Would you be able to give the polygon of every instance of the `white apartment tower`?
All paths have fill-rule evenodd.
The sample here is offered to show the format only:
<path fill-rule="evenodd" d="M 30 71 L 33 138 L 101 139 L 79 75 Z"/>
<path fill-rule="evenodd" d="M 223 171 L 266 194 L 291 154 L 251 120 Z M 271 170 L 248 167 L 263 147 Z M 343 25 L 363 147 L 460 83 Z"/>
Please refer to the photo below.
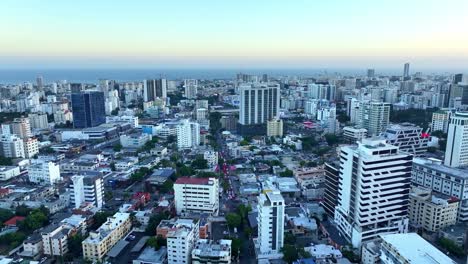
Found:
<path fill-rule="evenodd" d="M 217 178 L 197 178 L 181 177 L 183 178 L 178 178 L 174 184 L 174 198 L 176 211 L 178 215 L 181 215 L 192 212 L 199 213 L 206 213 L 212 215 L 217 215 L 219 210 L 219 183 Z"/>
<path fill-rule="evenodd" d="M 60 181 L 61 177 L 60 176 L 60 166 L 54 162 L 48 161 L 43 161 L 31 165 L 28 168 L 29 181 L 33 183 L 44 185 L 51 185 L 56 183 Z"/>
<path fill-rule="evenodd" d="M 78 208 L 84 203 L 88 203 L 93 205 L 99 209 L 103 206 L 104 202 L 104 185 L 103 181 L 102 176 L 98 175 L 76 175 L 71 177 L 72 181 L 70 186 L 71 194 L 71 202 L 74 208 Z"/>
<path fill-rule="evenodd" d="M 445 158 L 444 165 L 451 167 L 459 167 L 468 165 L 468 112 L 457 112 L 451 116 L 449 125 L 447 143 L 445 154 Z"/>
<path fill-rule="evenodd" d="M 176 129 L 177 135 L 177 145 L 179 149 L 183 149 L 195 147 L 200 145 L 200 126 L 199 124 L 195 122 L 191 122 L 187 119 L 182 121 L 177 125 Z"/>
<path fill-rule="evenodd" d="M 199 237 L 199 228 L 198 221 L 196 222 L 192 220 L 187 219 L 184 221 L 177 220 L 177 225 L 170 230 L 167 234 L 167 241 L 168 263 L 191 263 L 192 251 L 195 243 Z"/>
<path fill-rule="evenodd" d="M 360 247 L 362 243 L 376 238 L 379 234 L 392 233 L 405 233 L 408 229 L 408 209 L 412 162 L 412 156 L 408 154 L 399 152 L 397 147 L 387 144 L 385 140 L 371 139 L 364 139 L 355 146 L 346 146 L 341 149 L 340 158 L 340 166 L 338 184 L 338 194 L 337 205 L 335 209 L 335 221 L 342 234 L 351 242 L 354 247 Z"/>
<path fill-rule="evenodd" d="M 374 101 L 364 101 L 360 103 L 359 110 L 359 116 L 357 122 L 358 128 L 366 128 L 369 136 L 374 136 L 378 135 L 386 129 L 389 123 L 390 108 L 390 104 L 382 102 Z"/>
<path fill-rule="evenodd" d="M 441 110 L 434 112 L 432 116 L 431 130 L 434 131 L 442 131 L 446 133 L 448 132 L 450 117 L 452 115 L 452 111 L 448 110 Z"/>
<path fill-rule="evenodd" d="M 47 129 L 48 127 L 48 121 L 47 114 L 43 113 L 32 113 L 28 115 L 28 116 L 30 123 L 31 128 L 34 129 Z"/>
<path fill-rule="evenodd" d="M 23 158 L 25 157 L 24 148 L 24 141 L 17 136 L 12 134 L 5 134 L 0 136 L 0 155 L 10 158 Z"/>
<path fill-rule="evenodd" d="M 272 191 L 265 191 L 258 196 L 258 203 L 257 207 L 258 211 L 258 238 L 256 242 L 256 246 L 258 250 L 258 258 L 263 259 L 276 258 L 281 257 L 281 249 L 284 243 L 284 215 L 285 203 L 283 198 L 279 191 L 276 190 Z"/>
<path fill-rule="evenodd" d="M 188 99 L 194 99 L 197 97 L 198 81 L 199 80 L 193 79 L 185 79 L 184 82 L 184 87 L 185 97 Z"/>

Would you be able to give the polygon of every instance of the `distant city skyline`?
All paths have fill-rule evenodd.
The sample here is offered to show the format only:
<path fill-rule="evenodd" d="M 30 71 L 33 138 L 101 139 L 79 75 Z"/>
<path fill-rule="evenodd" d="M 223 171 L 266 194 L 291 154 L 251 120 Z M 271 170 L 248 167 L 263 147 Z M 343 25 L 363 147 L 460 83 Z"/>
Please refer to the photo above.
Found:
<path fill-rule="evenodd" d="M 404 62 L 411 62 L 411 72 L 420 70 L 459 71 L 468 70 L 468 17 L 465 13 L 468 8 L 468 1 L 456 0 L 448 2 L 439 0 L 389 1 L 256 1 L 155 1 L 119 2 L 107 0 L 70 2 L 53 0 L 45 1 L 17 1 L 8 0 L 0 2 L 0 23 L 6 25 L 0 31 L 2 38 L 0 45 L 0 69 L 115 68 L 197 68 L 270 68 L 274 69 L 309 68 L 331 69 L 336 68 L 373 68 L 402 69 Z"/>

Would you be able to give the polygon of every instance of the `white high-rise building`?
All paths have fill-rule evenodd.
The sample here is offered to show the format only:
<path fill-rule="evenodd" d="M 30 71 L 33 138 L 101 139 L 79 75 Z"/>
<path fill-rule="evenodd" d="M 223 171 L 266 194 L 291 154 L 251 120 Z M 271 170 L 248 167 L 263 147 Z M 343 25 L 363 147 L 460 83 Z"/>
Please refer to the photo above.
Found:
<path fill-rule="evenodd" d="M 18 137 L 18 136 L 11 134 L 4 134 L 0 136 L 0 155 L 10 158 L 23 158 L 25 157 L 23 140 Z"/>
<path fill-rule="evenodd" d="M 451 167 L 458 167 L 468 165 L 468 112 L 457 112 L 451 116 L 449 125 L 447 143 L 446 147 L 444 165 Z"/>
<path fill-rule="evenodd" d="M 376 238 L 379 234 L 392 233 L 405 233 L 408 229 L 408 211 L 412 161 L 412 156 L 408 154 L 399 152 L 397 147 L 387 144 L 385 140 L 371 139 L 364 139 L 355 146 L 346 146 L 341 148 L 340 159 L 340 167 L 338 183 L 338 197 L 335 212 L 335 221 L 339 230 L 354 247 L 360 247 L 362 243 Z"/>
<path fill-rule="evenodd" d="M 196 120 L 199 121 L 204 121 L 208 119 L 208 109 L 204 108 L 199 108 L 195 110 L 196 112 Z"/>
<path fill-rule="evenodd" d="M 219 210 L 219 181 L 215 178 L 195 178 L 183 177 L 177 179 L 173 186 L 174 190 L 174 198 L 176 211 L 178 215 L 195 212 L 196 213 L 206 213 L 212 215 L 217 215 Z"/>
<path fill-rule="evenodd" d="M 388 126 L 386 130 L 380 136 L 387 141 L 387 143 L 398 147 L 400 151 L 405 152 L 417 156 L 424 154 L 427 150 L 429 138 L 428 134 L 423 132 L 423 130 L 421 127 L 408 123 L 403 123 L 399 124 L 395 124 Z"/>
<path fill-rule="evenodd" d="M 434 112 L 432 116 L 431 130 L 434 131 L 442 131 L 446 133 L 448 132 L 449 123 L 451 115 L 452 115 L 452 111 L 448 110 L 440 110 L 435 112 Z"/>
<path fill-rule="evenodd" d="M 185 79 L 184 81 L 184 85 L 185 97 L 188 99 L 194 99 L 197 97 L 198 81 L 199 80 L 193 79 Z"/>
<path fill-rule="evenodd" d="M 28 167 L 29 181 L 33 183 L 42 184 L 40 185 L 54 184 L 60 181 L 61 177 L 60 176 L 60 166 L 54 162 L 48 161 L 41 161 L 32 165 Z"/>
<path fill-rule="evenodd" d="M 103 206 L 104 202 L 104 185 L 103 181 L 102 176 L 98 175 L 76 175 L 72 177 L 71 176 L 72 182 L 70 186 L 71 194 L 70 198 L 72 204 L 74 208 L 78 208 L 84 203 L 88 203 L 93 205 L 99 209 Z"/>
<path fill-rule="evenodd" d="M 266 191 L 258 196 L 258 206 L 257 204 L 258 215 L 257 219 L 258 223 L 258 237 L 256 243 L 256 247 L 258 250 L 258 259 L 274 259 L 281 258 L 282 255 L 281 250 L 284 244 L 284 216 L 285 202 L 280 192 L 276 190 L 272 191 Z"/>
<path fill-rule="evenodd" d="M 240 110 L 239 121 L 241 133 L 260 133 L 264 134 L 266 131 L 266 124 L 268 120 L 279 118 L 280 98 L 280 88 L 279 84 L 254 83 L 255 84 L 241 84 L 239 88 L 240 94 Z M 259 126 L 259 129 L 253 129 L 252 126 Z"/>
<path fill-rule="evenodd" d="M 177 134 L 177 145 L 179 149 L 182 149 L 195 147 L 200 145 L 200 126 L 198 123 L 192 122 L 191 123 L 188 119 L 184 119 L 186 120 L 183 120 L 178 124 L 176 128 Z"/>
<path fill-rule="evenodd" d="M 48 121 L 47 114 L 43 113 L 32 113 L 28 115 L 28 116 L 30 123 L 31 128 L 34 129 L 48 129 Z"/>
<path fill-rule="evenodd" d="M 30 123 L 29 118 L 25 118 L 23 117 L 21 118 L 16 118 L 12 121 L 14 122 L 6 123 L 2 124 L 2 134 L 13 134 L 23 139 L 26 138 L 32 137 L 32 135 Z"/>
<path fill-rule="evenodd" d="M 176 224 L 167 234 L 168 263 L 191 263 L 192 251 L 195 243 L 199 238 L 199 225 L 198 221 L 194 221 L 190 219 L 179 219 Z"/>
<path fill-rule="evenodd" d="M 373 101 L 364 101 L 360 103 L 359 110 L 359 116 L 357 122 L 358 127 L 367 129 L 369 136 L 374 136 L 378 135 L 386 129 L 389 123 L 390 108 L 390 104 L 388 103 Z"/>
<path fill-rule="evenodd" d="M 223 240 L 215 241 L 204 239 L 199 239 L 194 246 L 194 248 L 192 251 L 192 264 L 203 264 L 207 263 L 214 264 L 220 263 L 227 264 L 231 264 L 231 248 L 232 240 Z"/>
<path fill-rule="evenodd" d="M 35 138 L 31 137 L 23 140 L 24 153 L 24 157 L 27 158 L 31 158 L 35 156 L 35 155 L 39 153 L 38 141 L 37 138 Z"/>

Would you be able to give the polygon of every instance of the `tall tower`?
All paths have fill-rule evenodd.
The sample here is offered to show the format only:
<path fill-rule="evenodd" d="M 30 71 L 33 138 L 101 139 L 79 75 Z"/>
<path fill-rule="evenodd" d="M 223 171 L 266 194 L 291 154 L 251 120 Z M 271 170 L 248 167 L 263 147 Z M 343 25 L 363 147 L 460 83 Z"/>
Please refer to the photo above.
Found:
<path fill-rule="evenodd" d="M 399 152 L 398 148 L 385 143 L 385 140 L 371 139 L 364 139 L 355 146 L 346 146 L 341 149 L 338 185 L 338 197 L 335 212 L 335 221 L 340 230 L 354 247 L 360 247 L 363 241 L 367 241 L 376 238 L 379 234 L 390 233 L 406 233 L 408 229 L 408 210 L 412 163 L 412 156 L 408 154 Z"/>
<path fill-rule="evenodd" d="M 197 97 L 198 87 L 198 81 L 195 79 L 185 79 L 184 82 L 184 87 L 185 97 L 188 99 L 194 99 Z"/>
<path fill-rule="evenodd" d="M 409 70 L 410 72 L 410 65 L 409 63 L 405 63 L 404 66 L 403 78 L 405 79 L 409 79 L 410 75 Z"/>
<path fill-rule="evenodd" d="M 144 101 L 146 102 L 151 101 L 155 101 L 157 97 L 158 98 L 167 98 L 167 80 L 165 79 L 154 79 L 150 80 L 144 80 L 144 91 L 143 89 L 144 95 Z"/>
<path fill-rule="evenodd" d="M 359 128 L 363 128 L 367 129 L 369 136 L 377 136 L 386 129 L 389 123 L 390 108 L 390 104 L 388 103 L 376 101 L 364 101 L 360 102 L 359 109 L 359 116 L 357 122 Z"/>
<path fill-rule="evenodd" d="M 81 128 L 94 127 L 99 125 L 105 123 L 105 101 L 103 92 L 93 91 L 86 91 L 84 92 L 72 93 L 71 97 L 72 101 L 72 106 L 74 125 L 75 128 Z"/>
<path fill-rule="evenodd" d="M 264 255 L 265 257 L 279 255 L 284 243 L 284 215 L 285 203 L 283 198 L 279 191 L 275 190 L 276 191 L 266 191 L 258 196 L 258 203 L 257 207 L 258 211 L 258 234 L 257 245 L 260 255 Z"/>
<path fill-rule="evenodd" d="M 451 167 L 458 167 L 468 165 L 468 153 L 467 155 L 468 147 L 468 112 L 457 112 L 451 115 L 449 123 L 447 143 L 445 155 L 444 165 Z"/>

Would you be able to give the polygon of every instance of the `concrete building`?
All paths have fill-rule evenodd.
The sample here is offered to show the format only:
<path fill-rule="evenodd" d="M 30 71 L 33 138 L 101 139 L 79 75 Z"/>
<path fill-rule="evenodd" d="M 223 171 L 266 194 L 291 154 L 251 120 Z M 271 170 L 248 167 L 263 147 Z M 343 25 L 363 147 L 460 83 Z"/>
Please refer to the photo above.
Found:
<path fill-rule="evenodd" d="M 257 219 L 258 225 L 258 237 L 256 241 L 254 241 L 258 260 L 265 259 L 277 259 L 282 257 L 281 249 L 284 244 L 284 218 L 285 202 L 280 192 L 275 190 L 276 191 L 265 191 L 258 196 L 258 206 L 257 204 L 258 215 Z"/>
<path fill-rule="evenodd" d="M 0 166 L 0 181 L 6 181 L 20 175 L 20 171 L 19 167 L 15 166 Z"/>
<path fill-rule="evenodd" d="M 4 134 L 0 136 L 0 155 L 10 158 L 23 158 L 25 157 L 24 148 L 24 144 L 23 140 L 18 137 L 18 136 L 10 134 Z"/>
<path fill-rule="evenodd" d="M 205 151 L 203 155 L 204 158 L 207 162 L 209 168 L 213 168 L 218 165 L 218 152 L 214 151 Z"/>
<path fill-rule="evenodd" d="M 178 124 L 176 128 L 177 138 L 177 145 L 179 149 L 185 149 L 195 147 L 200 145 L 200 126 L 198 123 L 192 122 L 191 123 L 188 119 L 184 119 L 186 120 L 183 120 Z"/>
<path fill-rule="evenodd" d="M 7 135 L 9 130 L 9 134 L 12 134 L 17 136 L 23 139 L 27 138 L 32 137 L 30 122 L 29 118 L 22 117 L 20 118 L 16 118 L 11 122 L 2 124 L 2 133 Z"/>
<path fill-rule="evenodd" d="M 359 108 L 359 117 L 357 121 L 357 127 L 366 129 L 369 136 L 374 136 L 378 135 L 386 129 L 389 123 L 390 105 L 391 104 L 377 101 L 361 101 Z"/>
<path fill-rule="evenodd" d="M 346 146 L 341 148 L 340 159 L 340 167 L 338 185 L 338 197 L 334 218 L 338 228 L 346 238 L 355 247 L 360 248 L 362 243 L 376 238 L 379 234 L 388 233 L 405 233 L 408 229 L 408 209 L 411 172 L 412 156 L 398 151 L 398 148 L 378 139 L 364 139 L 355 146 Z"/>
<path fill-rule="evenodd" d="M 414 155 L 415 156 L 419 156 L 423 154 L 427 151 L 429 136 L 427 133 L 424 133 L 422 128 L 409 123 L 403 123 L 399 124 L 394 124 L 387 127 L 387 129 L 379 136 L 387 141 L 387 143 L 395 146 L 399 148 L 399 151 Z"/>
<path fill-rule="evenodd" d="M 43 113 L 30 113 L 32 114 L 28 114 L 29 122 L 30 120 L 30 125 L 32 129 L 47 129 L 49 128 L 47 114 Z"/>
<path fill-rule="evenodd" d="M 391 234 L 381 235 L 381 252 L 380 259 L 383 264 L 396 264 L 419 263 L 434 263 L 455 264 L 456 262 L 451 259 L 438 249 L 417 234 L 415 233 L 408 233 L 406 234 Z"/>
<path fill-rule="evenodd" d="M 71 177 L 72 181 L 69 187 L 71 191 L 70 196 L 71 203 L 74 208 L 79 208 L 85 203 L 90 204 L 99 209 L 103 206 L 104 202 L 104 183 L 101 175 L 76 175 Z"/>
<path fill-rule="evenodd" d="M 436 194 L 441 194 L 458 198 L 459 199 L 458 222 L 464 222 L 468 221 L 468 169 L 464 168 L 454 168 L 443 165 L 441 160 L 434 159 L 413 158 L 412 179 L 412 183 L 415 185 L 431 189 Z"/>
<path fill-rule="evenodd" d="M 468 112 L 457 112 L 451 116 L 449 124 L 447 143 L 445 154 L 445 158 L 444 165 L 451 167 L 457 167 L 464 166 L 468 165 Z"/>
<path fill-rule="evenodd" d="M 198 80 L 194 79 L 185 79 L 184 82 L 184 94 L 185 98 L 190 99 L 194 99 L 197 97 L 198 89 Z"/>
<path fill-rule="evenodd" d="M 129 213 L 124 213 L 117 212 L 113 216 L 108 218 L 106 222 L 99 227 L 96 231 L 91 231 L 88 237 L 82 242 L 83 256 L 84 260 L 98 261 L 102 261 L 104 257 L 111 249 L 117 242 L 130 232 L 131 228 L 131 222 Z"/>
<path fill-rule="evenodd" d="M 103 92 L 93 91 L 84 91 L 72 90 L 71 98 L 71 102 L 73 113 L 73 124 L 74 128 L 86 128 L 95 127 L 105 123 L 106 119 L 105 104 L 105 98 Z"/>
<path fill-rule="evenodd" d="M 360 128 L 350 127 L 348 126 L 343 128 L 343 137 L 347 142 L 352 143 L 357 143 L 355 142 L 360 141 L 363 139 L 367 137 L 367 130 L 364 128 Z"/>
<path fill-rule="evenodd" d="M 146 133 L 143 133 L 139 134 L 131 134 L 127 135 L 125 134 L 120 136 L 120 144 L 125 148 L 129 148 L 138 149 L 142 147 L 149 141 L 153 138 L 152 137 L 151 135 Z"/>
<path fill-rule="evenodd" d="M 231 263 L 231 246 L 232 240 L 224 240 L 215 241 L 204 239 L 199 239 L 195 244 L 192 251 L 192 264 L 205 264 L 207 263 L 214 264 L 218 263 L 229 264 Z"/>
<path fill-rule="evenodd" d="M 41 232 L 44 254 L 51 256 L 63 256 L 69 252 L 68 245 L 68 236 L 72 233 L 72 229 L 65 225 L 51 225 L 43 229 Z"/>
<path fill-rule="evenodd" d="M 408 212 L 409 220 L 411 225 L 417 228 L 422 228 L 427 231 L 436 232 L 445 227 L 456 224 L 457 218 L 459 200 L 453 197 L 438 195 L 433 195 L 431 189 L 419 187 L 413 187 L 410 193 L 410 200 Z"/>
<path fill-rule="evenodd" d="M 197 178 L 181 177 L 183 178 L 178 178 L 174 184 L 174 198 L 176 211 L 178 215 L 184 215 L 190 213 L 206 213 L 212 215 L 217 215 L 219 210 L 219 183 L 217 178 Z"/>
<path fill-rule="evenodd" d="M 51 185 L 57 183 L 61 180 L 60 173 L 60 166 L 54 162 L 48 161 L 40 161 L 37 163 L 35 163 L 28 167 L 28 173 L 30 182 L 42 185 Z"/>
<path fill-rule="evenodd" d="M 133 260 L 131 264 L 164 264 L 168 262 L 166 262 L 167 256 L 167 248 L 163 246 L 158 250 L 156 251 L 154 248 L 150 247 L 146 247 L 138 257 L 138 258 Z"/>
<path fill-rule="evenodd" d="M 24 157 L 30 159 L 32 158 L 39 153 L 39 144 L 37 138 L 32 137 L 23 140 L 24 153 Z"/>
<path fill-rule="evenodd" d="M 282 119 L 275 119 L 267 121 L 267 136 L 270 137 L 283 137 L 283 123 Z"/>
<path fill-rule="evenodd" d="M 334 162 L 329 162 L 325 163 L 325 187 L 323 199 L 321 203 L 327 215 L 332 219 L 334 219 L 335 210 L 336 204 L 337 206 L 338 189 L 340 165 L 338 161 Z"/>
<path fill-rule="evenodd" d="M 194 221 L 187 219 L 187 224 L 181 223 L 173 227 L 167 234 L 168 263 L 191 263 L 192 254 L 192 250 L 196 241 L 199 239 L 199 234 L 198 221 L 196 225 L 190 224 Z"/>
<path fill-rule="evenodd" d="M 143 98 L 145 102 L 152 101 L 154 101 L 159 98 L 167 98 L 167 80 L 165 79 L 152 79 L 150 80 L 144 80 L 143 85 L 144 83 L 143 92 Z"/>
<path fill-rule="evenodd" d="M 261 134 L 265 134 L 267 121 L 270 120 L 279 118 L 280 98 L 280 88 L 279 84 L 253 83 L 244 83 L 239 86 L 240 98 L 239 133 L 244 134 L 249 134 L 254 135 Z"/>
<path fill-rule="evenodd" d="M 431 131 L 442 131 L 447 134 L 449 125 L 450 118 L 453 113 L 452 111 L 448 110 L 440 110 L 433 113 L 432 118 L 431 127 Z"/>

